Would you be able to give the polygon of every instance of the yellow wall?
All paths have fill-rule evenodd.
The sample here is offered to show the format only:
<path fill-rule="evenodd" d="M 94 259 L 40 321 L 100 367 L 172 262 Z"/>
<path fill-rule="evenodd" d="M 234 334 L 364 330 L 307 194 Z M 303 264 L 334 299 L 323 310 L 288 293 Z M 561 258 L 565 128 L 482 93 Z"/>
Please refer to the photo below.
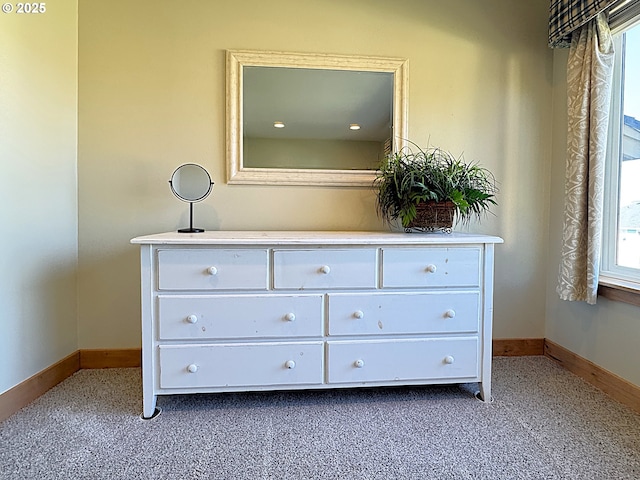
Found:
<path fill-rule="evenodd" d="M 138 235 L 175 229 L 186 224 L 188 208 L 171 194 L 167 182 L 175 167 L 184 162 L 201 162 L 217 181 L 212 197 L 195 207 L 197 223 L 210 229 L 385 229 L 375 213 L 374 192 L 361 188 L 227 186 L 225 182 L 225 88 L 224 53 L 226 49 L 265 49 L 406 57 L 410 62 L 410 138 L 425 145 L 426 141 L 477 160 L 495 172 L 501 187 L 496 215 L 469 230 L 504 236 L 496 251 L 495 338 L 547 337 L 639 385 L 640 352 L 634 342 L 640 335 L 639 308 L 601 299 L 596 307 L 559 301 L 554 291 L 561 235 L 566 119 L 565 69 L 566 51 L 550 51 L 546 46 L 548 0 L 514 2 L 510 0 L 355 0 L 283 1 L 273 4 L 259 0 L 212 1 L 119 0 L 49 0 L 44 16 L 0 15 L 0 157 L 4 181 L 0 193 L 3 227 L 0 284 L 0 363 L 12 367 L 0 369 L 0 393 L 79 348 L 119 348 L 140 346 L 138 254 L 128 239 Z"/>
<path fill-rule="evenodd" d="M 49 10 L 41 14 L 0 13 L 0 159 L 1 171 L 0 206 L 2 225 L 0 267 L 0 393 L 78 349 L 76 295 L 77 242 L 77 194 L 76 171 L 77 113 L 77 2 L 72 0 L 54 0 L 45 2 Z"/>
<path fill-rule="evenodd" d="M 197 223 L 211 229 L 384 229 L 375 212 L 373 191 L 361 188 L 227 186 L 224 182 L 225 49 L 264 49 L 391 56 L 410 58 L 410 138 L 424 145 L 427 141 L 479 161 L 496 173 L 501 189 L 495 214 L 469 230 L 502 235 L 506 243 L 496 248 L 495 338 L 546 337 L 639 385 L 640 352 L 634 342 L 640 335 L 640 308 L 601 299 L 596 307 L 560 301 L 554 291 L 561 237 L 566 113 L 565 75 L 566 51 L 550 51 L 546 46 L 547 0 L 514 3 L 509 0 L 459 1 L 420 0 L 282 1 L 274 8 L 261 1 L 80 1 L 64 0 L 50 0 L 45 15 L 0 14 L 0 157 L 5 181 L 0 191 L 3 226 L 2 246 L 0 363 L 13 367 L 0 370 L 0 393 L 79 348 L 122 348 L 140 345 L 138 255 L 128 239 L 137 235 L 174 229 L 187 223 L 187 208 L 170 193 L 167 181 L 174 168 L 185 161 L 202 163 L 217 181 L 213 196 L 195 207 Z"/>
<path fill-rule="evenodd" d="M 175 167 L 184 162 L 198 162 L 209 170 L 216 184 L 212 196 L 194 208 L 197 224 L 208 229 L 385 229 L 376 215 L 373 192 L 365 188 L 230 186 L 225 183 L 225 51 L 230 48 L 390 56 L 409 58 L 409 137 L 417 143 L 438 145 L 492 169 L 500 183 L 499 208 L 480 225 L 471 225 L 470 230 L 504 236 L 505 244 L 497 248 L 495 319 L 495 337 L 543 337 L 544 331 L 551 103 L 552 53 L 546 46 L 548 1 L 476 0 L 365 0 L 281 1 L 275 4 L 261 0 L 209 1 L 113 0 L 79 2 L 79 335 L 81 348 L 119 348 L 140 346 L 138 252 L 128 241 L 134 236 L 175 229 L 186 224 L 188 208 L 171 194 L 167 181 Z"/>

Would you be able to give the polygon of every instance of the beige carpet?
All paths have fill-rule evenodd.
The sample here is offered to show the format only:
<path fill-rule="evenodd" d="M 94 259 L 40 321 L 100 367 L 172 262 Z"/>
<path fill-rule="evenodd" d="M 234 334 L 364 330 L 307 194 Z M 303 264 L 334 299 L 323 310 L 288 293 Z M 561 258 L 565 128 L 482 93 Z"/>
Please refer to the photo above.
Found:
<path fill-rule="evenodd" d="M 493 404 L 484 404 L 473 397 L 476 385 L 203 395 L 188 395 L 158 398 L 163 414 L 151 420 L 142 420 L 140 369 L 82 370 L 0 425 L 0 479 L 457 479 L 640 479 L 640 417 L 544 357 L 495 358 Z"/>

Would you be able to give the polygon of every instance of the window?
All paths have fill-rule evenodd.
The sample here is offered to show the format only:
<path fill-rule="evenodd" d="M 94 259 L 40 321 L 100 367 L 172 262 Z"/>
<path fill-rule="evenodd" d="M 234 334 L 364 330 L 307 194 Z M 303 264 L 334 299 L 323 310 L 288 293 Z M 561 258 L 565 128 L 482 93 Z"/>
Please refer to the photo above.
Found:
<path fill-rule="evenodd" d="M 638 13 L 640 2 L 632 2 L 635 12 L 616 24 L 613 12 L 611 21 L 615 44 L 615 56 L 606 175 L 603 245 L 603 251 L 601 267 L 601 283 L 607 285 L 615 285 L 640 291 L 640 17 Z"/>

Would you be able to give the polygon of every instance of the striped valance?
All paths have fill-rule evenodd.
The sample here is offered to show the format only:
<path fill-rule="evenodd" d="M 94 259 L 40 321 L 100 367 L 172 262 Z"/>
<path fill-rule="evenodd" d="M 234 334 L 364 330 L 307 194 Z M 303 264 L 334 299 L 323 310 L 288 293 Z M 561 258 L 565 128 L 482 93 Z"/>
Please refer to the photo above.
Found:
<path fill-rule="evenodd" d="M 621 0 L 551 0 L 550 5 L 549 32 L 549 46 L 554 47 L 569 47 L 571 39 L 571 33 L 597 16 L 601 12 L 605 10 Z"/>

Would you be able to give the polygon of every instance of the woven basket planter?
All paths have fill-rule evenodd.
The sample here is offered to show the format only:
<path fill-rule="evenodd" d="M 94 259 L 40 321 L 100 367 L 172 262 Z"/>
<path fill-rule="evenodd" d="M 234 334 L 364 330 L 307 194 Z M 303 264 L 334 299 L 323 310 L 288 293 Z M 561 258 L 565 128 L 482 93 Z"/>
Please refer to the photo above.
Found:
<path fill-rule="evenodd" d="M 420 203 L 416 205 L 417 215 L 409 225 L 405 229 L 406 232 L 415 231 L 427 232 L 442 231 L 451 234 L 456 207 L 452 201 L 441 202 L 429 201 Z"/>

